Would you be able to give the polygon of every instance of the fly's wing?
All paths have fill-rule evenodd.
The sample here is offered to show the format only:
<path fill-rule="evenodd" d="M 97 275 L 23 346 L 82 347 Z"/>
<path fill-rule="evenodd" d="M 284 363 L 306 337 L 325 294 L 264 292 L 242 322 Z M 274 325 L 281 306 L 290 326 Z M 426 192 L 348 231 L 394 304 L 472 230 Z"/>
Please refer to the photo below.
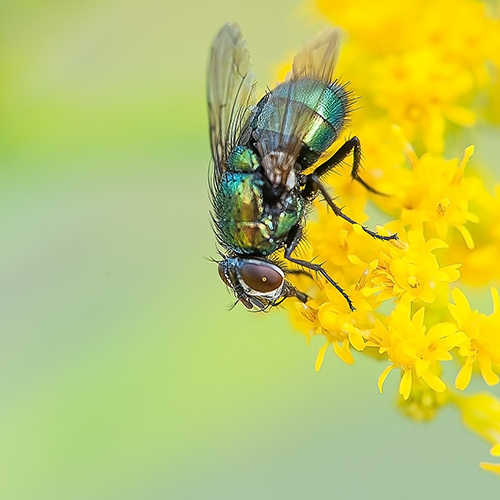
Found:
<path fill-rule="evenodd" d="M 207 95 L 210 131 L 210 138 L 212 155 L 215 165 L 214 174 L 216 183 L 225 170 L 227 157 L 232 149 L 236 144 L 243 125 L 249 113 L 249 108 L 254 102 L 255 77 L 250 71 L 250 56 L 238 25 L 238 23 L 224 25 L 213 42 L 210 51 L 207 74 Z"/>
<path fill-rule="evenodd" d="M 275 186 L 281 185 L 292 186 L 294 180 L 289 177 L 303 145 L 303 140 L 310 131 L 317 116 L 315 109 L 322 98 L 326 88 L 333 80 L 333 73 L 337 60 L 340 34 L 339 30 L 328 29 L 311 41 L 294 58 L 292 70 L 285 81 L 270 92 L 268 99 L 259 116 L 255 133 L 256 145 L 262 158 L 262 164 L 268 177 Z"/>
<path fill-rule="evenodd" d="M 307 78 L 329 85 L 333 80 L 333 74 L 337 62 L 338 56 L 340 37 L 340 29 L 325 29 L 321 34 L 306 45 L 302 51 L 297 54 L 294 58 L 291 78 Z"/>

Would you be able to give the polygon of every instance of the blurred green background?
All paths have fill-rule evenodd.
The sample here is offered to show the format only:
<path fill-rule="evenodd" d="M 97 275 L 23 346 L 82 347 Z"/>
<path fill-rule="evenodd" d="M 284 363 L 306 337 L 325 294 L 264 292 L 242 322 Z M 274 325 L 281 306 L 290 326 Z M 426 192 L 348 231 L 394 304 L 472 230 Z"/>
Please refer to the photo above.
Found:
<path fill-rule="evenodd" d="M 208 217 L 207 172 L 209 157 L 204 91 L 206 57 L 210 42 L 224 21 L 239 20 L 248 42 L 262 85 L 274 83 L 273 66 L 294 53 L 319 25 L 296 0 L 276 2 L 126 0 L 49 1 L 3 0 L 0 5 L 0 327 L 0 499 L 5 500 L 82 500 L 378 498 L 492 498 L 500 488 L 498 478 L 478 468 L 479 461 L 488 459 L 488 446 L 464 430 L 455 411 L 447 409 L 432 423 L 420 426 L 401 417 L 394 408 L 397 377 L 390 377 L 383 397 L 377 393 L 376 380 L 383 367 L 375 361 L 359 358 L 356 367 L 346 367 L 330 351 L 320 373 L 313 372 L 318 343 L 306 348 L 302 335 L 293 332 L 285 314 L 251 315 L 240 307 L 227 313 L 231 300 L 208 257 L 217 255 Z"/>

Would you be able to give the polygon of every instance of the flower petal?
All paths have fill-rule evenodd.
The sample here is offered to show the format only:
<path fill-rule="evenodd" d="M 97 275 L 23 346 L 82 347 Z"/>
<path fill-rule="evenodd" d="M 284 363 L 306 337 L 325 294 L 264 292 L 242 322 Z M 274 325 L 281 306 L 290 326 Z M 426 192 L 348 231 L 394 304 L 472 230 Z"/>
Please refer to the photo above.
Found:
<path fill-rule="evenodd" d="M 379 377 L 378 380 L 378 388 L 381 395 L 383 392 L 383 385 L 388 375 L 395 367 L 394 365 L 389 365 L 391 366 L 386 367 Z"/>
<path fill-rule="evenodd" d="M 430 388 L 437 392 L 444 392 L 446 388 L 446 385 L 440 378 L 433 374 L 426 372 L 428 373 L 426 373 L 422 375 L 422 379 L 428 384 Z"/>
<path fill-rule="evenodd" d="M 497 374 L 493 372 L 491 359 L 490 359 L 485 356 L 479 356 L 478 358 L 480 371 L 483 378 L 486 383 L 490 386 L 496 385 L 499 381 L 499 378 Z"/>
<path fill-rule="evenodd" d="M 500 464 L 495 464 L 483 462 L 480 463 L 481 468 L 488 471 L 493 472 L 500 475 Z"/>
<path fill-rule="evenodd" d="M 464 390 L 469 384 L 471 379 L 472 373 L 472 363 L 466 362 L 457 375 L 455 382 L 455 387 L 460 390 Z"/>
<path fill-rule="evenodd" d="M 363 338 L 361 334 L 357 331 L 351 331 L 348 336 L 350 344 L 358 351 L 363 351 L 365 347 L 365 343 Z"/>
<path fill-rule="evenodd" d="M 315 370 L 318 371 L 320 370 L 322 365 L 323 361 L 326 351 L 330 344 L 330 342 L 327 342 L 319 349 L 315 364 Z"/>
<path fill-rule="evenodd" d="M 409 370 L 405 370 L 400 383 L 399 388 L 399 394 L 401 394 L 404 399 L 407 400 L 410 394 L 412 385 L 412 378 L 411 371 Z"/>
<path fill-rule="evenodd" d="M 338 341 L 333 341 L 333 348 L 338 357 L 347 364 L 350 365 L 354 364 L 355 360 L 349 348 L 349 343 L 345 339 L 341 347 Z"/>

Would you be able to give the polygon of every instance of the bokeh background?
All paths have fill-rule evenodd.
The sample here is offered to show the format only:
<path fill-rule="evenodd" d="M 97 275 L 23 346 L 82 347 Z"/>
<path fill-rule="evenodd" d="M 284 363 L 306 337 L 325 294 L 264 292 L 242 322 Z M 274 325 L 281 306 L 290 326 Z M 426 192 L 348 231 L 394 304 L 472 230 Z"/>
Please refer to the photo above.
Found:
<path fill-rule="evenodd" d="M 217 255 L 208 217 L 207 172 L 209 157 L 204 89 L 206 58 L 210 42 L 224 21 L 239 20 L 248 42 L 261 83 L 273 85 L 276 65 L 292 55 L 322 22 L 296 1 L 106 0 L 68 1 L 2 0 L 0 8 L 0 494 L 1 500 L 139 500 L 359 498 L 494 498 L 500 487 L 497 477 L 478 468 L 479 461 L 488 459 L 488 445 L 463 429 L 459 416 L 447 407 L 434 422 L 419 425 L 401 417 L 394 407 L 397 377 L 390 378 L 381 397 L 375 384 L 382 367 L 375 360 L 361 359 L 350 368 L 331 355 L 317 374 L 313 370 L 318 345 L 305 346 L 303 336 L 293 331 L 285 314 L 251 315 L 239 306 L 229 313 L 230 298 L 208 257 Z"/>

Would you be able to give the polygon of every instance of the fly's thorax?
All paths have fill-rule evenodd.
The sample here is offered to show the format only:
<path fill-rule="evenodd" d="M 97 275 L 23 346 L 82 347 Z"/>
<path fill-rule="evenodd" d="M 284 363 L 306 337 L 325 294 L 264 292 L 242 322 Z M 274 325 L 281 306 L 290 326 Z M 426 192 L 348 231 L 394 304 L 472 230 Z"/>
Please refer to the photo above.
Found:
<path fill-rule="evenodd" d="M 286 283 L 283 270 L 277 265 L 265 259 L 250 257 L 239 256 L 227 258 L 220 262 L 218 266 L 219 275 L 224 283 L 231 288 L 237 298 L 249 309 L 255 308 L 263 310 L 272 305 L 283 296 Z"/>
<path fill-rule="evenodd" d="M 228 157 L 226 167 L 229 172 L 252 172 L 256 170 L 259 166 L 259 161 L 257 155 L 249 148 L 245 146 L 236 146 L 230 153 Z"/>
<path fill-rule="evenodd" d="M 214 204 L 216 225 L 220 233 L 221 240 L 224 246 L 235 253 L 267 256 L 284 246 L 289 231 L 304 218 L 306 201 L 301 195 L 298 188 L 285 192 L 281 198 L 272 204 L 267 201 L 264 195 L 264 189 L 266 182 L 260 172 L 248 173 L 233 173 L 225 172 L 222 177 L 215 196 Z"/>
<path fill-rule="evenodd" d="M 265 206 L 263 193 L 264 181 L 262 177 L 256 173 L 246 173 L 224 172 L 215 197 L 215 217 L 222 241 L 225 246 L 235 252 L 267 255 L 276 250 L 276 245 L 269 227 L 266 223 Z"/>
<path fill-rule="evenodd" d="M 258 221 L 262 216 L 264 211 L 263 188 L 263 180 L 258 176 L 251 173 L 245 173 L 225 172 L 222 177 L 215 199 L 216 216 L 221 219 L 229 221 L 249 222 Z"/>
<path fill-rule="evenodd" d="M 295 165 L 295 158 L 286 152 L 282 151 L 271 151 L 263 156 L 261 162 L 267 177 L 273 186 L 285 186 L 288 191 L 294 188 L 297 181 L 294 167 Z"/>
<path fill-rule="evenodd" d="M 304 216 L 307 202 L 296 188 L 288 193 L 286 197 L 285 196 L 277 209 L 273 211 L 268 218 L 268 222 L 271 227 L 271 231 L 275 238 L 279 241 L 287 236 L 291 229 L 296 225 L 300 223 Z"/>

